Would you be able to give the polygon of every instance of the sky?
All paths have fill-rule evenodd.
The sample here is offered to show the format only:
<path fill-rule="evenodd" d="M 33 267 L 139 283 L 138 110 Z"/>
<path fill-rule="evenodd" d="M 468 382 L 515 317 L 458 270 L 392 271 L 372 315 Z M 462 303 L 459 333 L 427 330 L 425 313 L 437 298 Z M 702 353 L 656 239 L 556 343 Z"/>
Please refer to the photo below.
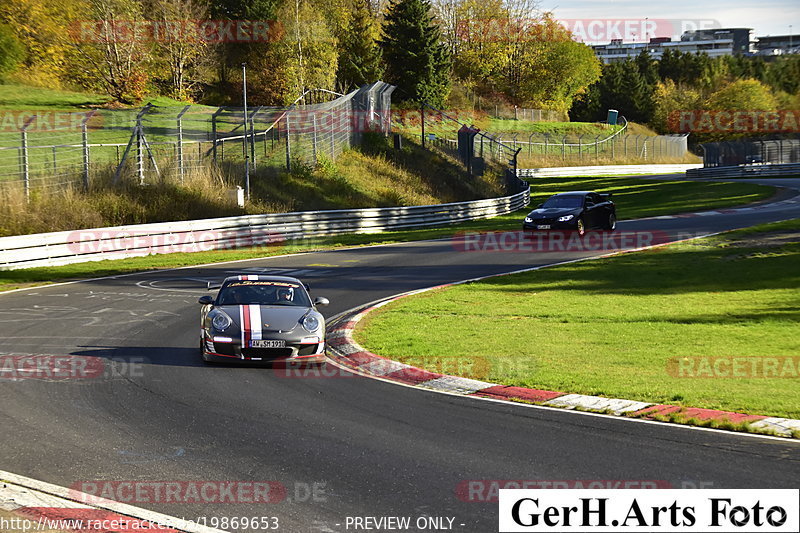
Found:
<path fill-rule="evenodd" d="M 656 2 L 627 0 L 541 0 L 541 10 L 552 11 L 557 19 L 563 22 L 575 33 L 585 35 L 587 39 L 578 39 L 588 43 L 607 42 L 612 38 L 621 35 L 625 42 L 644 41 L 644 32 L 651 36 L 671 36 L 678 39 L 682 29 L 697 27 L 744 27 L 753 29 L 752 37 L 789 34 L 792 24 L 792 34 L 800 34 L 800 0 L 673 0 Z"/>

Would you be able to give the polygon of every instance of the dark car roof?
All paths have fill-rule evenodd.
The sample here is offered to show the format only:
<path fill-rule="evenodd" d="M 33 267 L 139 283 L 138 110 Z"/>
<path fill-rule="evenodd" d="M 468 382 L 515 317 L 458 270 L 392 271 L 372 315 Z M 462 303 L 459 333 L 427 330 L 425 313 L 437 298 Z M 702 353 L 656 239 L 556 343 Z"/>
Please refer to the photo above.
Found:
<path fill-rule="evenodd" d="M 287 276 L 267 275 L 241 274 L 243 275 L 231 276 L 226 278 L 223 282 L 223 284 L 233 281 L 238 281 L 246 276 L 248 280 L 259 281 L 273 281 L 290 282 L 298 284 L 302 286 L 305 285 L 299 279 Z"/>
<path fill-rule="evenodd" d="M 593 194 L 600 194 L 593 191 L 568 191 L 570 192 L 566 192 L 558 193 L 551 196 L 571 196 L 575 195 L 576 196 L 580 195 Z"/>

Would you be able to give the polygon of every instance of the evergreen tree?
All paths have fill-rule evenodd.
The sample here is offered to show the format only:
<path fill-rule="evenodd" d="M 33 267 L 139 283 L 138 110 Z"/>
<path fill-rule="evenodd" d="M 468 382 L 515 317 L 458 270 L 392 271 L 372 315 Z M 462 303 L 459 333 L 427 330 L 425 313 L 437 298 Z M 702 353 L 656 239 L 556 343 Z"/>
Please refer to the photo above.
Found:
<path fill-rule="evenodd" d="M 384 69 L 382 61 L 381 50 L 376 41 L 377 30 L 375 21 L 366 0 L 354 0 L 352 15 L 346 32 L 343 36 L 339 56 L 337 74 L 337 86 L 347 90 L 377 81 L 383 76 Z"/>
<path fill-rule="evenodd" d="M 399 90 L 393 94 L 401 100 L 419 102 L 425 101 L 434 106 L 441 106 L 449 91 L 451 63 L 446 47 L 441 42 L 440 28 L 434 23 L 428 0 L 392 0 L 385 18 L 384 35 L 380 42 L 386 67 L 386 81 L 395 84 Z"/>

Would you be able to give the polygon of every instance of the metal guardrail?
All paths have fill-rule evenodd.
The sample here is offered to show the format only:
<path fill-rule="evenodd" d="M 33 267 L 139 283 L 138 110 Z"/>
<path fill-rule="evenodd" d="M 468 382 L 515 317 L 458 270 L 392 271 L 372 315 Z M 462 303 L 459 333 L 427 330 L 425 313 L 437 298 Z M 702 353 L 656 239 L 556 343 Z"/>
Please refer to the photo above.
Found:
<path fill-rule="evenodd" d="M 691 169 L 699 168 L 700 164 L 653 164 L 651 165 L 622 165 L 588 166 L 524 169 L 519 169 L 517 175 L 521 178 L 552 177 L 589 176 L 599 176 L 623 174 L 657 174 L 680 173 L 688 172 Z"/>
<path fill-rule="evenodd" d="M 145 256 L 155 254 L 203 251 L 250 246 L 279 244 L 288 240 L 346 233 L 377 233 L 383 231 L 435 226 L 507 214 L 528 205 L 531 191 L 527 188 L 520 193 L 499 198 L 426 206 L 355 209 L 256 215 L 176 222 L 136 225 L 6 237 L 0 238 L 0 269 L 5 270 L 47 266 L 58 266 L 84 262 Z"/>
<path fill-rule="evenodd" d="M 800 163 L 792 163 L 788 164 L 761 164 L 721 167 L 694 168 L 686 171 L 687 177 L 696 178 L 737 178 L 800 175 Z"/>

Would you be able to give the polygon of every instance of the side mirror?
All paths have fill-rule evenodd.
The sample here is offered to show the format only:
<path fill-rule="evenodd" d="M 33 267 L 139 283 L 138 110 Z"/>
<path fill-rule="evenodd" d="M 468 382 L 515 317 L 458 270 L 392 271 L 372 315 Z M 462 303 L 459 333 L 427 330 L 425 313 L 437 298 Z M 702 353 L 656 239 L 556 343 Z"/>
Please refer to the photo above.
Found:
<path fill-rule="evenodd" d="M 314 305 L 317 306 L 326 306 L 330 303 L 328 299 L 324 297 L 316 297 L 314 300 Z"/>
<path fill-rule="evenodd" d="M 543 208 L 543 205 L 545 204 L 541 203 L 537 206 L 537 209 L 539 209 Z"/>
<path fill-rule="evenodd" d="M 213 304 L 213 300 L 212 296 L 208 295 L 203 295 L 205 296 L 200 297 L 198 301 L 199 304 L 206 305 L 211 305 Z"/>

